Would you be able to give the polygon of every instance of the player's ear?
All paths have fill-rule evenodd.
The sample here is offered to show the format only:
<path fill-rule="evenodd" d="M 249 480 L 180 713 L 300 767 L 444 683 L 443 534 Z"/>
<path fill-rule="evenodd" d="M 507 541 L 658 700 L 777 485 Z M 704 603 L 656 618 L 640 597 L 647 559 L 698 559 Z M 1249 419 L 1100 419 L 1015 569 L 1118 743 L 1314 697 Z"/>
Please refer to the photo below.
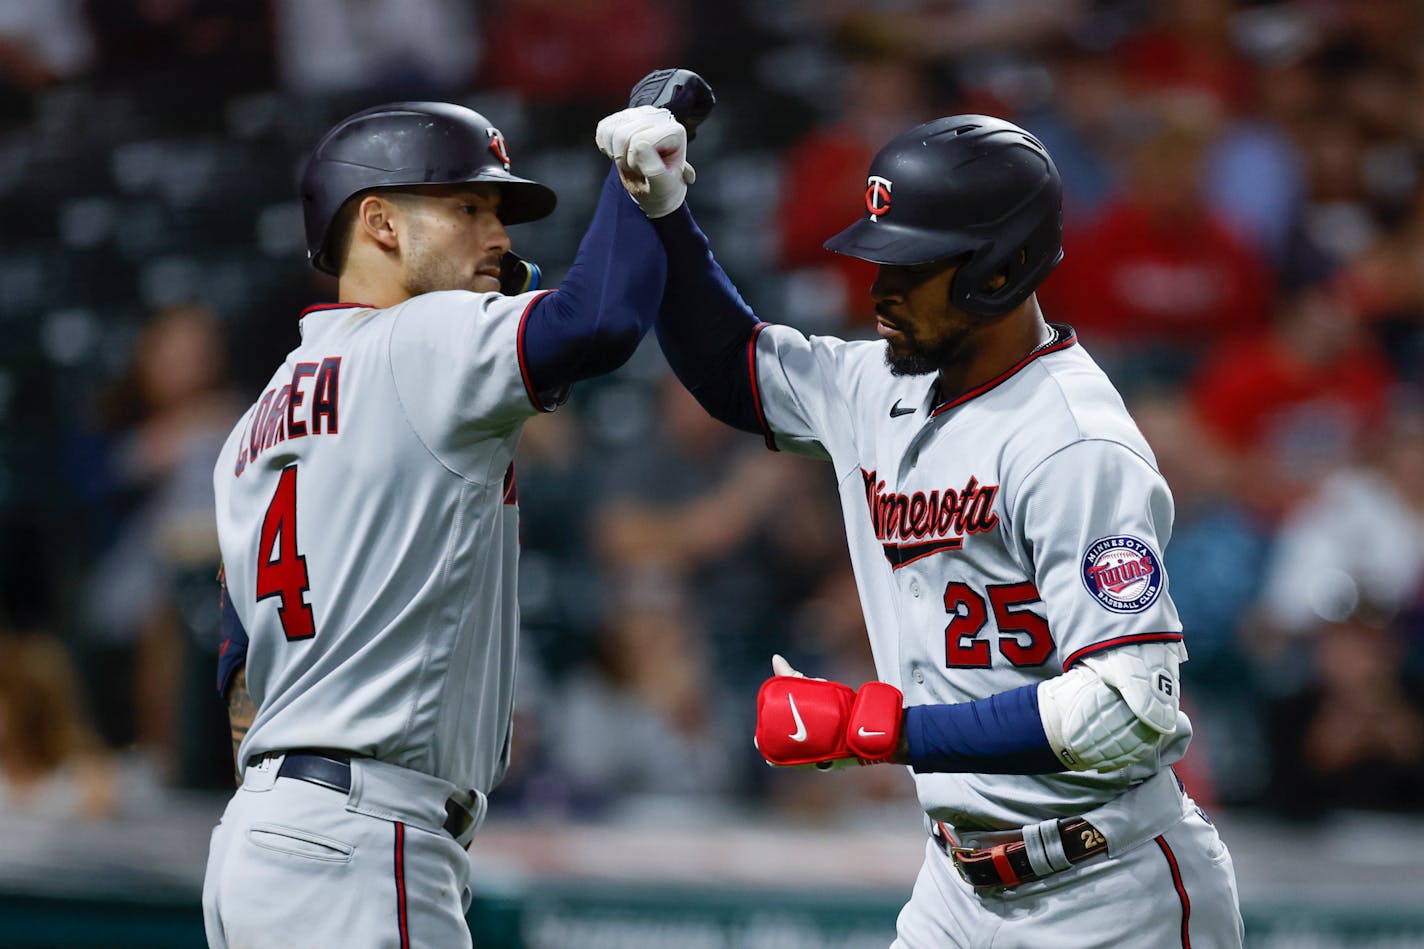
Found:
<path fill-rule="evenodd" d="M 983 288 L 991 294 L 996 294 L 1008 281 L 1008 267 L 1006 263 L 1003 269 L 989 279 Z M 1023 266 L 1028 263 L 1028 247 L 1020 247 L 1018 251 L 1018 265 Z"/>
<path fill-rule="evenodd" d="M 384 250 L 393 251 L 398 248 L 401 225 L 397 203 L 379 194 L 368 194 L 361 199 L 356 211 L 355 230 L 374 242 Z"/>
<path fill-rule="evenodd" d="M 1008 282 L 1009 276 L 1009 268 L 1006 264 L 1004 269 L 994 275 L 985 285 L 984 290 L 990 293 L 996 292 L 1000 289 Z M 1018 262 L 1020 266 L 1024 265 L 1027 260 L 1027 247 L 1020 247 L 1018 253 Z"/>

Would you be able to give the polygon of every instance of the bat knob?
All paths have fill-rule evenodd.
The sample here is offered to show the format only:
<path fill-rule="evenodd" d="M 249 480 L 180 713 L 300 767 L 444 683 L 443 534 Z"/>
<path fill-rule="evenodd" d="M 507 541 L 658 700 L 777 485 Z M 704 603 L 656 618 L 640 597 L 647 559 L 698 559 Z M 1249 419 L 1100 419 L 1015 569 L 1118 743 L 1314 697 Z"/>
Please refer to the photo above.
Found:
<path fill-rule="evenodd" d="M 665 108 L 685 127 L 689 141 L 695 138 L 696 129 L 711 112 L 716 103 L 716 98 L 709 84 L 695 72 L 687 69 L 676 68 L 658 70 L 649 74 L 633 87 L 628 102 L 629 107 L 648 105 Z"/>

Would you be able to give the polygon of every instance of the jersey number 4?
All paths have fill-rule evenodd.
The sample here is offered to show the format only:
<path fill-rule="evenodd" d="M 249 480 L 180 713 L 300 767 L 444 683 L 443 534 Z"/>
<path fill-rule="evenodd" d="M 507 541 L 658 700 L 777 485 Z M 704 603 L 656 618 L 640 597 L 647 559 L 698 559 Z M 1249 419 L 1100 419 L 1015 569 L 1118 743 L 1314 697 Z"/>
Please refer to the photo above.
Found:
<path fill-rule="evenodd" d="M 258 601 L 274 596 L 279 597 L 278 613 L 286 637 L 290 642 L 315 636 L 314 613 L 303 597 L 310 590 L 305 557 L 298 552 L 296 499 L 297 483 L 297 468 L 293 463 L 282 470 L 275 493 L 263 519 L 256 569 L 256 597 Z"/>
<path fill-rule="evenodd" d="M 1035 666 L 1044 663 L 1052 653 L 1054 644 L 1047 622 L 1043 617 L 1024 608 L 1026 604 L 1040 601 L 1039 592 L 1031 582 L 991 585 L 986 588 L 988 600 L 962 581 L 951 581 L 946 588 L 944 598 L 945 610 L 953 617 L 946 628 L 946 667 L 951 668 L 985 668 L 991 665 L 990 643 L 978 637 L 987 623 L 990 608 L 998 631 L 997 650 L 1016 667 Z"/>

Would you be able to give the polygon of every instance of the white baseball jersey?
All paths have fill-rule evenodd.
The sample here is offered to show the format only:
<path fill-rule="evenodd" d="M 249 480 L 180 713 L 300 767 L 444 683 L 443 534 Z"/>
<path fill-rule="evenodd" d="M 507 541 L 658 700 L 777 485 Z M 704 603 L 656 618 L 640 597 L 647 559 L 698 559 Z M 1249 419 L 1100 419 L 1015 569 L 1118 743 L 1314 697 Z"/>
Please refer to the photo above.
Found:
<path fill-rule="evenodd" d="M 999 377 L 939 406 L 934 375 L 894 377 L 885 362 L 886 343 L 806 336 L 787 326 L 763 325 L 754 339 L 756 396 L 773 446 L 828 459 L 834 465 L 850 550 L 878 676 L 903 690 L 908 706 L 968 702 L 1056 676 L 1095 651 L 1135 642 L 1182 640 L 1180 621 L 1168 594 L 1161 556 L 1172 532 L 1173 502 L 1151 451 L 1108 379 L 1065 326 L 1054 326 L 1055 338 Z M 920 802 L 930 816 L 961 828 L 1013 828 L 1051 816 L 1080 814 L 1182 757 L 1191 735 L 1190 723 L 1180 714 L 1177 731 L 1156 760 L 1114 772 L 1031 775 L 916 774 Z"/>
<path fill-rule="evenodd" d="M 308 309 L 301 320 L 301 341 L 230 434 L 215 469 L 217 518 L 228 596 L 249 637 L 247 684 L 258 711 L 238 757 L 299 748 L 340 749 L 386 761 L 488 793 L 508 764 L 516 649 L 517 496 L 512 459 L 523 422 L 545 406 L 527 384 L 519 342 L 524 318 L 536 297 L 450 291 L 425 294 L 384 310 L 346 304 Z"/>

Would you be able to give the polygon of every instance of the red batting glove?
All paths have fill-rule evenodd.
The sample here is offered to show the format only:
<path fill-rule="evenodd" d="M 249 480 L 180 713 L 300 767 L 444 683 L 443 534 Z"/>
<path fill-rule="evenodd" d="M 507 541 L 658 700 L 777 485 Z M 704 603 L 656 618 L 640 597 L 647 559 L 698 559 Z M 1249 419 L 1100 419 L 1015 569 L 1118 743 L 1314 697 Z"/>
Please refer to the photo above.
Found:
<path fill-rule="evenodd" d="M 863 684 L 856 696 L 847 729 L 846 743 L 852 754 L 865 761 L 874 762 L 886 759 L 897 750 L 903 721 L 903 695 L 899 689 L 887 683 L 874 681 Z"/>
<path fill-rule="evenodd" d="M 759 692 L 756 744 L 766 761 L 776 766 L 791 766 L 826 763 L 856 757 L 866 764 L 884 760 L 897 750 L 903 716 L 901 692 L 883 681 L 864 684 L 858 694 L 845 684 L 795 675 L 779 674 L 765 681 Z"/>
<path fill-rule="evenodd" d="M 846 685 L 826 680 L 787 676 L 775 676 L 765 681 L 759 691 L 756 733 L 756 744 L 763 757 L 773 765 L 791 766 L 817 763 L 851 756 L 846 741 L 847 724 L 857 694 Z"/>

